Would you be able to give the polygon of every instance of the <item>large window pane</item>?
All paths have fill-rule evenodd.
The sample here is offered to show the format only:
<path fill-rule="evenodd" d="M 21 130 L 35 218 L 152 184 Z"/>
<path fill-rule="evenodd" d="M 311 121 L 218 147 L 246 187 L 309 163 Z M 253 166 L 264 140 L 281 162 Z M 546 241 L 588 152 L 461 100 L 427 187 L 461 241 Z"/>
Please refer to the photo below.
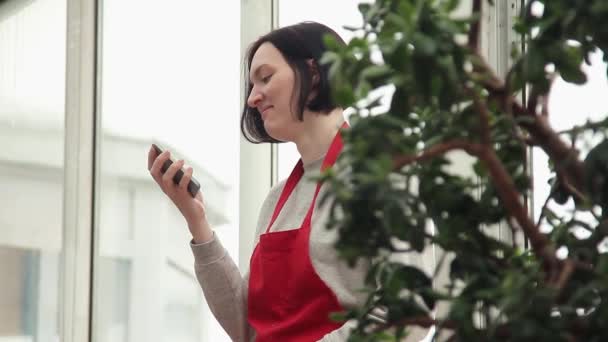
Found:
<path fill-rule="evenodd" d="M 0 342 L 58 341 L 58 324 L 59 310 L 58 303 L 59 263 L 62 246 L 62 222 L 64 126 L 66 0 L 10 0 L 0 2 L 0 147 L 0 237 Z"/>
<path fill-rule="evenodd" d="M 557 132 L 569 129 L 576 125 L 582 125 L 589 121 L 600 121 L 605 119 L 608 114 L 608 103 L 605 99 L 608 92 L 608 82 L 606 78 L 606 64 L 603 60 L 603 54 L 597 49 L 590 57 L 591 65 L 583 64 L 582 68 L 587 76 L 587 83 L 579 86 L 565 82 L 561 77 L 557 78 L 552 86 L 548 103 L 549 121 Z M 550 170 L 547 155 L 539 148 L 533 148 L 534 208 L 535 219 L 539 218 L 544 204 L 551 190 L 548 180 L 553 176 Z M 602 136 L 598 134 L 594 136 L 586 135 L 578 139 L 576 146 L 581 152 L 581 157 L 584 158 L 592 147 L 601 141 Z M 565 205 L 561 206 L 552 201 L 548 202 L 548 208 L 567 218 L 574 207 L 574 203 L 571 198 Z M 591 215 L 579 214 L 578 220 L 593 222 Z M 582 238 L 589 233 L 582 228 L 573 232 Z M 540 227 L 545 231 L 552 229 L 543 222 Z M 591 139 L 592 144 L 582 144 L 582 140 Z M 562 135 L 563 138 L 569 141 L 569 135 Z"/>
<path fill-rule="evenodd" d="M 209 217 L 212 225 L 233 258 L 238 259 L 238 166 L 240 79 L 240 3 L 234 0 L 210 3 L 192 0 L 164 1 L 133 0 L 127 1 L 109 0 L 102 3 L 101 79 L 101 117 L 102 127 L 100 188 L 97 195 L 98 215 L 96 243 L 93 334 L 95 342 L 150 341 L 229 341 L 215 321 L 205 302 L 193 272 L 193 258 L 188 245 L 190 238 L 186 223 L 178 211 L 152 180 L 147 170 L 147 154 L 151 142 L 156 142 L 183 158 L 194 168 L 194 175 L 201 183 Z"/>

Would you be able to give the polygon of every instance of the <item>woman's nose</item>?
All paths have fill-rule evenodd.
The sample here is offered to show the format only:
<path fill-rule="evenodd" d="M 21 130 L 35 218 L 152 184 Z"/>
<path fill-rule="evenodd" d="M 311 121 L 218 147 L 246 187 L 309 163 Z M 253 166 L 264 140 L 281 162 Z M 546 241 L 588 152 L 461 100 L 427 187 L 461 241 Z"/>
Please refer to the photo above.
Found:
<path fill-rule="evenodd" d="M 253 89 L 248 98 L 247 103 L 249 107 L 254 108 L 259 104 L 262 99 L 262 94 L 259 92 L 255 91 L 255 89 Z"/>

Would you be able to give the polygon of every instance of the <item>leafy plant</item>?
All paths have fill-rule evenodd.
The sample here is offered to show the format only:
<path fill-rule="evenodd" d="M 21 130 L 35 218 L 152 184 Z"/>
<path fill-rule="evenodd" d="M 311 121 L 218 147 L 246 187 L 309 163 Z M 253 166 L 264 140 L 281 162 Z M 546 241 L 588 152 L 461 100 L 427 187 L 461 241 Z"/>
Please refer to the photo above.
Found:
<path fill-rule="evenodd" d="M 332 185 L 333 205 L 329 226 L 339 231 L 338 252 L 352 264 L 363 258 L 370 261 L 366 306 L 344 313 L 343 318 L 356 318 L 359 324 L 350 341 L 398 340 L 414 326 L 435 327 L 437 333 L 453 341 L 606 341 L 608 337 L 608 253 L 601 245 L 608 237 L 608 119 L 557 133 L 549 124 L 547 102 L 553 80 L 559 75 L 567 82 L 582 84 L 587 80 L 580 67 L 595 49 L 601 50 L 608 61 L 608 2 L 604 0 L 529 0 L 513 29 L 524 38 L 526 50 L 513 53 L 514 63 L 504 78 L 498 77 L 479 53 L 481 0 L 474 0 L 471 18 L 457 19 L 451 14 L 459 5 L 459 0 L 379 0 L 358 6 L 364 20 L 361 27 L 351 28 L 357 35 L 344 48 L 327 36 L 326 42 L 331 48 L 322 61 L 331 64 L 330 74 L 336 99 L 344 107 L 356 108 L 350 119 L 351 129 L 344 133 L 345 148 L 341 161 L 348 165 L 346 174 L 325 173 L 322 178 Z M 554 174 L 549 197 L 536 223 L 525 203 L 533 188 L 525 158 L 531 145 L 539 147 L 549 157 Z M 449 272 L 447 284 L 433 284 L 433 276 L 414 266 L 399 262 L 396 256 L 423 251 L 434 245 L 444 253 L 435 273 Z M 492 231 L 497 224 L 508 225 L 515 234 L 523 234 L 530 248 L 496 238 Z M 451 154 L 460 151 L 472 157 L 468 175 L 451 171 Z M 380 325 L 367 314 L 375 307 L 387 310 L 387 321 Z M 583 159 L 576 145 L 599 141 Z M 382 101 L 380 88 L 393 92 L 388 103 Z M 553 210 L 567 204 L 574 208 L 563 214 Z M 448 304 L 446 313 L 435 310 L 440 303 Z M 525 90 L 526 102 L 519 101 Z"/>

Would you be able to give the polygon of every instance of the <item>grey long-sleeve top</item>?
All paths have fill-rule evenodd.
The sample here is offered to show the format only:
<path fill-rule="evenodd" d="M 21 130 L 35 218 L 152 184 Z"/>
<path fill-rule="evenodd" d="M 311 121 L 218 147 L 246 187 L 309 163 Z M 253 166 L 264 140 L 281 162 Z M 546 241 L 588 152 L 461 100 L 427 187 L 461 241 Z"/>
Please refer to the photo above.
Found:
<path fill-rule="evenodd" d="M 241 275 L 235 263 L 215 235 L 211 241 L 201 244 L 190 244 L 195 258 L 195 272 L 211 310 L 233 341 L 255 341 L 255 333 L 247 321 L 247 299 L 249 274 Z M 329 205 L 320 207 L 319 203 L 328 186 L 322 185 L 312 217 L 309 246 L 311 262 L 318 275 L 335 294 L 342 307 L 347 308 L 363 305 L 366 295 L 359 290 L 363 287 L 367 266 L 361 263 L 354 268 L 348 267 L 345 262 L 339 259 L 333 245 L 337 238 L 337 231 L 325 229 L 329 213 Z M 316 184 L 310 177 L 319 174 L 323 158 L 304 165 L 304 175 L 290 196 L 270 229 L 270 232 L 294 229 L 300 226 L 306 214 L 314 195 Z M 255 245 L 259 242 L 259 237 L 266 229 L 285 183 L 283 180 L 271 189 L 261 208 L 256 230 Z M 349 322 L 327 335 L 320 341 L 327 342 L 341 342 L 346 340 L 353 325 Z"/>

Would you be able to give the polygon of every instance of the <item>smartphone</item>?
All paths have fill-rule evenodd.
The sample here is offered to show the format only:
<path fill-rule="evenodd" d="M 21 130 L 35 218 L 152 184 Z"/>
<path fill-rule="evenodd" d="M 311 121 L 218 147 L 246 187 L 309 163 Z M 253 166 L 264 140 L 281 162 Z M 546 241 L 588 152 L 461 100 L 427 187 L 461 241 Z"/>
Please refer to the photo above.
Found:
<path fill-rule="evenodd" d="M 187 186 L 188 191 L 192 197 L 195 197 L 197 193 L 200 189 L 200 183 L 192 176 Z M 184 175 L 183 169 L 179 169 L 173 178 L 174 184 L 179 184 L 179 183 Z M 161 168 L 161 173 L 165 173 L 167 170 L 173 163 L 172 159 L 167 159 L 164 163 Z M 157 156 L 161 154 L 164 151 L 157 145 L 152 143 L 152 146 L 155 150 L 157 152 Z"/>

